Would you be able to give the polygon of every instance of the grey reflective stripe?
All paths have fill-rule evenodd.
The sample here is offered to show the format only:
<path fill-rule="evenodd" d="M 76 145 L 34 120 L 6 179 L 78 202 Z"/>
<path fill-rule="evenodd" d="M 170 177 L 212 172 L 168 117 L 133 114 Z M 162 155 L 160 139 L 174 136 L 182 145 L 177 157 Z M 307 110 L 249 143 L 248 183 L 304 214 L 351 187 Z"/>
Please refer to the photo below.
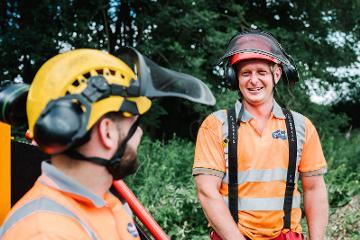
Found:
<path fill-rule="evenodd" d="M 238 209 L 242 211 L 277 211 L 277 210 L 281 211 L 283 210 L 284 198 L 280 197 L 282 198 L 238 198 Z M 301 199 L 300 195 L 295 195 L 297 196 L 293 196 L 292 208 L 300 208 Z M 228 197 L 224 195 L 223 199 L 226 205 L 228 206 Z"/>
<path fill-rule="evenodd" d="M 88 225 L 72 212 L 68 209 L 56 202 L 46 197 L 42 197 L 34 200 L 27 203 L 23 206 L 18 209 L 14 212 L 12 214 L 6 221 L 3 226 L 1 237 L 13 226 L 20 221 L 26 217 L 38 212 L 48 212 L 66 216 L 73 218 L 78 221 L 90 237 L 91 239 L 96 240 L 97 238 L 95 233 L 91 229 Z"/>
<path fill-rule="evenodd" d="M 223 141 L 224 139 L 228 139 L 228 129 L 227 114 L 225 110 L 220 110 L 213 113 L 213 114 L 221 123 L 221 127 L 222 137 Z M 226 165 L 227 168 L 228 166 L 228 147 L 225 147 L 224 150 L 224 157 Z"/>
<path fill-rule="evenodd" d="M 216 176 L 222 179 L 223 179 L 225 173 L 221 171 L 216 170 L 207 168 L 193 168 L 192 175 L 194 176 L 203 174 L 207 175 L 211 175 Z"/>
<path fill-rule="evenodd" d="M 227 130 L 228 132 L 227 128 L 228 130 L 227 116 L 226 111 L 222 110 L 220 110 L 218 111 L 213 113 L 213 114 L 221 123 L 222 136 L 223 138 L 227 138 L 228 137 Z"/>
<path fill-rule="evenodd" d="M 297 166 L 299 165 L 302 154 L 304 142 L 305 142 L 305 127 L 306 129 L 305 122 L 305 117 L 297 112 L 291 111 L 291 112 L 293 116 L 296 132 L 297 142 Z"/>
<path fill-rule="evenodd" d="M 261 182 L 282 181 L 286 181 L 287 177 L 287 169 L 281 168 L 276 168 L 272 169 L 268 169 L 260 170 L 256 169 L 238 172 L 238 183 L 241 184 L 248 182 Z M 224 177 L 222 182 L 228 184 L 228 169 Z M 296 181 L 298 180 L 299 174 L 300 173 L 296 172 Z"/>
<path fill-rule="evenodd" d="M 220 110 L 213 113 L 213 115 L 222 123 L 226 122 L 227 121 L 227 117 L 226 112 L 225 110 Z"/>

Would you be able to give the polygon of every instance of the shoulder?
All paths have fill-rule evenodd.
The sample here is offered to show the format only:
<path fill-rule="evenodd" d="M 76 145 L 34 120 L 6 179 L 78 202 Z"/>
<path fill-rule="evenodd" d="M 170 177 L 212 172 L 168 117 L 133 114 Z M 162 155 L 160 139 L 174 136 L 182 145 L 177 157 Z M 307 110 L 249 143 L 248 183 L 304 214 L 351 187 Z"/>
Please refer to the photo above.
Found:
<path fill-rule="evenodd" d="M 202 123 L 199 129 L 198 136 L 203 136 L 205 137 L 210 135 L 221 136 L 222 134 L 222 129 L 226 124 L 227 126 L 227 115 L 226 110 L 221 110 L 214 112 L 207 116 Z"/>
<path fill-rule="evenodd" d="M 220 126 L 224 124 L 227 120 L 227 114 L 226 110 L 219 110 L 217 111 L 212 113 L 206 117 L 201 126 L 207 128 L 207 127 Z"/>
<path fill-rule="evenodd" d="M 63 236 L 62 239 L 81 239 L 81 235 L 85 238 L 88 237 L 74 216 L 72 216 L 67 209 L 56 203 L 52 200 L 45 197 L 41 197 L 36 199 L 32 199 L 19 203 L 16 208 L 12 210 L 3 225 L 2 234 L 3 239 L 27 239 L 30 237 L 41 236 L 43 237 L 48 235 L 57 236 L 55 235 Z M 68 238 L 63 237 L 68 235 Z"/>

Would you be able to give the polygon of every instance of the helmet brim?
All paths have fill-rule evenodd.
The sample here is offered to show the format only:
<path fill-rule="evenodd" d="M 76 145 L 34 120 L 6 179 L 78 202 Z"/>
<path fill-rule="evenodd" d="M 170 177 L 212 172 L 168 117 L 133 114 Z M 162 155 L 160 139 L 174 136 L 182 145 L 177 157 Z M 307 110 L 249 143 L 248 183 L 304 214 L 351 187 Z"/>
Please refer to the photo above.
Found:
<path fill-rule="evenodd" d="M 258 53 L 254 52 L 246 52 L 242 53 L 239 53 L 232 55 L 229 59 L 230 66 L 238 63 L 241 61 L 251 60 L 254 59 L 265 60 L 276 64 L 280 64 L 280 61 L 273 57 Z"/>

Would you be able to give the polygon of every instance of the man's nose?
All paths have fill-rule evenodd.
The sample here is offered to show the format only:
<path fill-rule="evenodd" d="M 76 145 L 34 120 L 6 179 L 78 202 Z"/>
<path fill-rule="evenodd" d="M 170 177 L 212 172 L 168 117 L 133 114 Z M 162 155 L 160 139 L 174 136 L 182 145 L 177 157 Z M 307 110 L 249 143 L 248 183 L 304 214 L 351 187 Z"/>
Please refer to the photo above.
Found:
<path fill-rule="evenodd" d="M 258 79 L 258 78 L 257 74 L 253 72 L 253 73 L 250 74 L 250 83 L 255 84 L 257 83 Z"/>

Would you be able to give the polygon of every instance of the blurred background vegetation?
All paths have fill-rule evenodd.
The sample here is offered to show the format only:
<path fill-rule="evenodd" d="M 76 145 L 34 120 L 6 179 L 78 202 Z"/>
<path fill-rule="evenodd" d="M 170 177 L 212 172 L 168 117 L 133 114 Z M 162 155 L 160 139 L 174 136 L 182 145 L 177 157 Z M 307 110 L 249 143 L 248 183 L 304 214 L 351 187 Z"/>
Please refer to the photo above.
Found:
<path fill-rule="evenodd" d="M 328 232 L 330 239 L 359 239 L 360 219 L 359 205 L 360 185 L 360 114 L 360 1 L 311 0 L 293 1 L 256 0 L 250 1 L 176 0 L 170 1 L 60 0 L 56 1 L 44 0 L 25 1 L 3 0 L 0 4 L 0 81 L 9 80 L 30 83 L 39 67 L 49 58 L 61 52 L 76 48 L 99 48 L 116 55 L 120 46 L 133 46 L 162 66 L 191 74 L 201 79 L 211 88 L 217 99 L 216 107 L 205 107 L 181 100 L 169 98 L 155 100 L 151 111 L 144 119 L 145 136 L 139 153 L 142 164 L 140 172 L 126 180 L 143 203 L 173 239 L 206 239 L 207 223 L 196 197 L 191 171 L 197 129 L 206 115 L 218 109 L 231 106 L 238 95 L 223 89 L 213 65 L 221 55 L 229 39 L 239 31 L 257 28 L 272 32 L 295 61 L 300 72 L 301 82 L 294 87 L 279 86 L 276 98 L 282 105 L 302 113 L 309 117 L 317 128 L 328 164 L 327 182 L 331 211 L 330 226 Z M 25 127 L 13 130 L 13 135 L 22 135 Z"/>

